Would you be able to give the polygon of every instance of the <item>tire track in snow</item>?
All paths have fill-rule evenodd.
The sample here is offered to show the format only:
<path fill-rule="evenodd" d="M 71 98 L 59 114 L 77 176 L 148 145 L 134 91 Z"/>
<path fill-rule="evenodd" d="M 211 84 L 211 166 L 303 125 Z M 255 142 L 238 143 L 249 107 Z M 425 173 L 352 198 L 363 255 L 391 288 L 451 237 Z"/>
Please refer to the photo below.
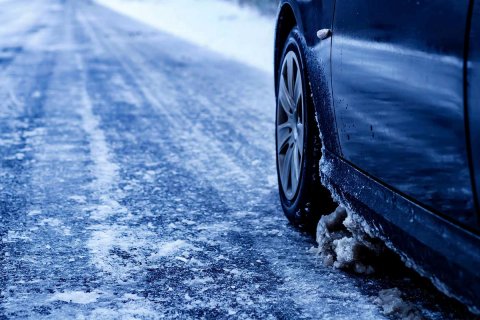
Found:
<path fill-rule="evenodd" d="M 113 160 L 114 155 L 109 146 L 104 133 L 101 127 L 99 118 L 93 112 L 93 105 L 86 89 L 86 75 L 81 56 L 76 55 L 78 71 L 82 73 L 81 88 L 82 108 L 78 110 L 82 120 L 82 128 L 89 137 L 90 155 L 93 162 L 91 169 L 94 179 L 90 187 L 98 200 L 98 204 L 94 205 L 89 208 L 92 224 L 89 228 L 92 234 L 86 245 L 90 250 L 93 264 L 102 271 L 104 275 L 114 279 L 113 282 L 120 283 L 131 276 L 137 269 L 131 264 L 119 264 L 112 251 L 116 248 L 120 248 L 124 251 L 130 251 L 130 246 L 148 247 L 148 243 L 145 237 L 152 234 L 141 227 L 134 227 L 128 224 L 132 218 L 128 209 L 121 204 L 123 193 L 118 185 L 119 177 L 119 165 Z M 106 284 L 112 281 L 107 279 Z"/>
<path fill-rule="evenodd" d="M 153 234 L 142 226 L 133 227 L 132 217 L 128 209 L 121 203 L 124 195 L 118 184 L 120 179 L 119 174 L 120 167 L 115 160 L 115 156 L 109 145 L 99 117 L 95 113 L 95 105 L 87 90 L 88 77 L 85 68 L 84 55 L 86 51 L 75 38 L 74 15 L 68 21 L 68 30 L 67 45 L 77 49 L 69 54 L 72 65 L 66 67 L 76 70 L 77 77 L 75 86 L 78 91 L 78 107 L 76 111 L 80 117 L 80 125 L 87 137 L 90 160 L 89 171 L 93 179 L 88 187 L 92 194 L 84 206 L 84 211 L 88 212 L 89 218 L 85 227 L 90 233 L 89 237 L 85 244 L 90 253 L 90 261 L 99 271 L 96 275 L 98 279 L 95 292 L 95 299 L 89 302 L 95 302 L 99 300 L 100 304 L 93 304 L 93 308 L 84 313 L 93 318 L 113 318 L 121 314 L 125 316 L 136 317 L 140 315 L 144 317 L 155 318 L 154 308 L 149 301 L 130 292 L 132 279 L 140 267 L 135 263 L 127 263 L 114 252 L 130 252 L 133 256 L 136 248 L 141 247 L 149 248 L 146 239 Z M 78 14 L 75 9 L 76 3 L 69 3 L 67 8 L 72 11 L 71 15 Z M 80 202 L 85 202 L 83 197 Z M 139 254 L 138 259 L 143 259 Z M 72 295 L 67 293 L 67 298 Z"/>
<path fill-rule="evenodd" d="M 53 1 L 39 1 L 33 4 L 27 1 L 15 1 L 15 5 L 29 12 L 34 21 L 22 20 L 22 26 L 33 31 L 26 34 L 21 44 L 22 48 L 8 68 L 3 78 L 9 80 L 12 86 L 4 90 L 12 90 L 19 103 L 12 107 L 8 100 L 2 102 L 2 107 L 9 107 L 8 112 L 2 112 L 2 129 L 12 126 L 19 126 L 12 129 L 21 144 L 15 146 L 17 151 L 16 161 L 10 166 L 6 157 L 5 150 L 1 150 L 2 169 L 10 167 L 13 175 L 12 180 L 2 178 L 1 184 L 6 192 L 2 196 L 2 227 L 7 229 L 6 237 L 2 237 L 1 249 L 2 259 L 2 316 L 27 318 L 40 316 L 35 311 L 48 310 L 49 306 L 42 305 L 54 282 L 56 288 L 60 288 L 65 281 L 63 269 L 70 253 L 75 251 L 75 243 L 69 243 L 68 252 L 63 251 L 71 233 L 69 226 L 65 225 L 62 214 L 53 217 L 57 205 L 61 205 L 56 193 L 57 185 L 62 184 L 59 176 L 62 172 L 64 161 L 70 150 L 61 148 L 65 146 L 64 136 L 54 129 L 56 125 L 68 123 L 68 116 L 64 117 L 61 123 L 54 113 L 46 117 L 46 104 L 52 105 L 52 96 L 57 93 L 49 90 L 55 85 L 57 65 L 60 54 L 47 48 L 54 38 L 51 31 L 57 29 L 62 22 L 62 15 L 50 15 Z M 49 170 L 52 161 L 56 162 L 56 171 Z M 47 21 L 49 25 L 42 29 L 41 24 Z M 7 248 L 3 246 L 6 242 L 10 243 Z M 57 33 L 57 37 L 62 37 L 62 33 Z M 48 132 L 53 134 L 47 138 Z M 70 173 L 76 169 L 72 167 Z"/>
<path fill-rule="evenodd" d="M 87 246 L 91 252 L 93 263 L 100 269 L 109 274 L 115 274 L 115 271 L 108 261 L 110 254 L 116 239 L 118 226 L 111 226 L 110 221 L 116 214 L 127 214 L 129 211 L 116 200 L 122 197 L 118 193 L 114 194 L 118 188 L 117 184 L 118 180 L 118 166 L 112 159 L 112 154 L 107 143 L 104 133 L 100 127 L 99 119 L 94 115 L 92 103 L 86 89 L 86 77 L 82 58 L 78 52 L 75 56 L 77 71 L 81 74 L 80 87 L 81 107 L 77 110 L 81 118 L 81 124 L 84 131 L 88 136 L 90 155 L 93 163 L 90 170 L 94 178 L 90 187 L 94 193 L 98 198 L 99 203 L 89 208 L 91 219 L 99 223 L 91 227 L 93 229 L 91 239 L 87 242 Z"/>

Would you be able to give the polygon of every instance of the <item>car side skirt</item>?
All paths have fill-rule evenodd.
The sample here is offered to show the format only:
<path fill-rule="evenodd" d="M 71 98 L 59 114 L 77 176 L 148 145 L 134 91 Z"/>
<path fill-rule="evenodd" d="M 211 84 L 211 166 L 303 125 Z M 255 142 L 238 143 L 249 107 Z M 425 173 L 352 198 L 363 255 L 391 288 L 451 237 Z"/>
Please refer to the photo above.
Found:
<path fill-rule="evenodd" d="M 475 312 L 480 311 L 480 236 L 472 232 L 465 230 L 399 194 L 387 186 L 376 180 L 325 148 L 323 154 L 321 175 L 322 181 L 332 192 L 335 200 L 365 219 L 377 236 L 402 258 L 407 265 L 431 280 L 436 287 L 446 294 L 459 300 Z"/>

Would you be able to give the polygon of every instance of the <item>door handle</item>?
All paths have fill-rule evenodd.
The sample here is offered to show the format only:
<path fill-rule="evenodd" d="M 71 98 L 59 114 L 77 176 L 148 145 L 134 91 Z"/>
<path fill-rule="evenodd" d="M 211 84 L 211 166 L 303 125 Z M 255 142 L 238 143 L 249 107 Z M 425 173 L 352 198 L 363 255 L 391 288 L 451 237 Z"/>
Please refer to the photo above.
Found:
<path fill-rule="evenodd" d="M 322 29 L 317 31 L 317 36 L 320 40 L 324 40 L 330 37 L 331 37 L 332 33 L 333 32 L 329 29 Z"/>

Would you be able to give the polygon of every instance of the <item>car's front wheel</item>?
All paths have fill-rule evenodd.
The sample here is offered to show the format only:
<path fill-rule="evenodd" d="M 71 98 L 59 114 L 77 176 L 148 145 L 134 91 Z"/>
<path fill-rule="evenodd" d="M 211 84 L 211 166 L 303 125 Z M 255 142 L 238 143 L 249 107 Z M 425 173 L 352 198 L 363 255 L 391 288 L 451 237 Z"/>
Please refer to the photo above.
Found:
<path fill-rule="evenodd" d="M 277 74 L 278 78 L 276 120 L 276 140 L 277 172 L 281 204 L 286 216 L 293 224 L 310 230 L 314 229 L 319 218 L 322 213 L 327 213 L 335 207 L 328 191 L 321 185 L 319 175 L 319 162 L 321 155 L 321 143 L 318 129 L 315 118 L 315 113 L 305 72 L 304 57 L 301 50 L 301 36 L 296 28 L 290 34 L 285 44 L 280 65 Z"/>

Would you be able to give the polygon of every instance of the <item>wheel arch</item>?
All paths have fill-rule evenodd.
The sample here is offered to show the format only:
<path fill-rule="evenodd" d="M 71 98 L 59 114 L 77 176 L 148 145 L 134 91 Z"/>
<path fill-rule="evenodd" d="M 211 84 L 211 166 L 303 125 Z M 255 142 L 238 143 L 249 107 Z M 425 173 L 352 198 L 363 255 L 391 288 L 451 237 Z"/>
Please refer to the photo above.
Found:
<path fill-rule="evenodd" d="M 301 21 L 299 18 L 299 12 L 294 3 L 294 1 L 288 0 L 283 0 L 279 6 L 276 22 L 275 36 L 274 51 L 274 61 L 275 83 L 275 93 L 278 94 L 278 71 L 282 53 L 285 42 L 290 32 L 293 28 L 297 27 L 301 30 L 303 29 Z"/>

